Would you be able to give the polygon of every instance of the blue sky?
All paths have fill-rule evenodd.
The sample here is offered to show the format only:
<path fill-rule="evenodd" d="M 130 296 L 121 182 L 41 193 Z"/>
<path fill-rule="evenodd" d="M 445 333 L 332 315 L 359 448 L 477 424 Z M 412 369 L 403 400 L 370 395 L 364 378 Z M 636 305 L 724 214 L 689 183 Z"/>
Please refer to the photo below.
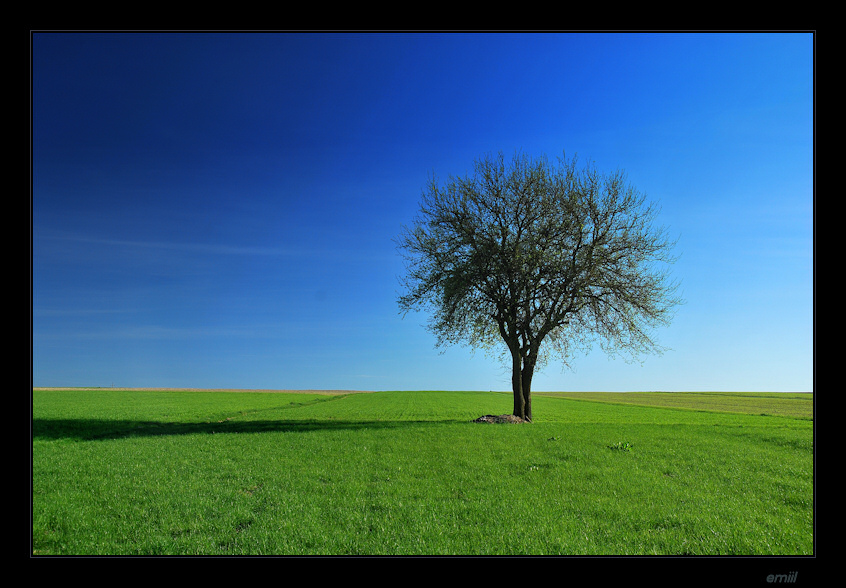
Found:
<path fill-rule="evenodd" d="M 392 240 L 412 221 L 428 176 L 463 175 L 486 152 L 577 155 L 604 171 L 625 170 L 631 183 L 661 205 L 660 220 L 679 241 L 673 273 L 687 302 L 657 339 L 671 350 L 631 364 L 596 351 L 575 358 L 570 372 L 552 363 L 535 376 L 533 390 L 724 390 L 809 391 L 813 389 L 814 38 L 811 34 L 333 33 L 36 33 L 32 34 L 32 380 L 34 386 L 92 386 L 394 390 L 421 389 L 509 390 L 510 375 L 498 359 L 467 347 L 435 348 L 425 314 L 400 315 L 396 301 L 404 266 Z"/>

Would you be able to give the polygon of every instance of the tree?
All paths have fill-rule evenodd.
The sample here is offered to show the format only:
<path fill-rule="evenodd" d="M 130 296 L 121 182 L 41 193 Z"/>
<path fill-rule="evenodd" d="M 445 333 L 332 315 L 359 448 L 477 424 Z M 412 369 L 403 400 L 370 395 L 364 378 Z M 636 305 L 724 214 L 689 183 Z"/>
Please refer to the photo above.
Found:
<path fill-rule="evenodd" d="M 652 227 L 658 210 L 627 182 L 624 172 L 601 174 L 590 164 L 579 169 L 575 158 L 559 157 L 557 167 L 544 156 L 535 159 L 518 152 L 509 163 L 501 153 L 476 160 L 473 173 L 463 177 L 451 177 L 441 186 L 433 176 L 424 190 L 419 213 L 412 227 L 404 227 L 396 243 L 406 261 L 405 292 L 398 300 L 401 311 L 430 310 L 429 329 L 437 336 L 437 347 L 462 342 L 488 349 L 500 348 L 506 361 L 510 360 L 514 415 L 531 422 L 531 388 L 533 375 L 554 355 L 567 366 L 575 350 L 587 350 L 596 339 L 607 353 L 625 353 L 634 358 L 644 353 L 662 351 L 650 331 L 669 322 L 673 307 L 679 303 L 665 266 L 675 260 L 664 228 Z"/>

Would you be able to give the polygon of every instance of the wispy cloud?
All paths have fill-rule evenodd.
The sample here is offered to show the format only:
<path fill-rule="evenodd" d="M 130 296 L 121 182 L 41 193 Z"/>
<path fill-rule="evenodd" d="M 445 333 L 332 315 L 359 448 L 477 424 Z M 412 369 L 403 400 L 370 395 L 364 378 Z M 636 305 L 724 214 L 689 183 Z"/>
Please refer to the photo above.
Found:
<path fill-rule="evenodd" d="M 57 240 L 68 242 L 86 243 L 110 247 L 121 247 L 155 249 L 221 255 L 253 255 L 276 256 L 295 256 L 304 254 L 303 250 L 289 249 L 276 247 L 246 246 L 205 243 L 190 243 L 170 241 L 150 241 L 100 238 L 83 235 L 51 232 L 44 234 L 36 234 L 36 239 Z"/>
<path fill-rule="evenodd" d="M 108 329 L 88 331 L 65 331 L 45 332 L 39 331 L 36 335 L 39 340 L 64 340 L 68 339 L 77 340 L 147 340 L 154 341 L 200 339 L 207 340 L 221 338 L 231 339 L 236 338 L 262 339 L 283 337 L 284 330 L 274 332 L 263 326 L 255 327 L 210 327 L 206 326 L 190 327 L 168 327 L 157 325 L 131 325 Z"/>
<path fill-rule="evenodd" d="M 214 256 L 271 257 L 295 259 L 336 260 L 353 260 L 385 263 L 395 260 L 396 256 L 392 246 L 378 252 L 361 250 L 353 243 L 327 243 L 319 247 L 310 247 L 303 245 L 288 247 L 215 243 L 106 238 L 75 233 L 47 230 L 35 230 L 34 235 L 34 242 L 52 242 L 85 244 L 108 250 L 124 249 L 139 252 L 165 252 Z"/>
<path fill-rule="evenodd" d="M 85 308 L 33 308 L 33 315 L 36 317 L 85 317 L 106 315 L 132 313 L 138 311 L 134 309 L 107 309 Z"/>

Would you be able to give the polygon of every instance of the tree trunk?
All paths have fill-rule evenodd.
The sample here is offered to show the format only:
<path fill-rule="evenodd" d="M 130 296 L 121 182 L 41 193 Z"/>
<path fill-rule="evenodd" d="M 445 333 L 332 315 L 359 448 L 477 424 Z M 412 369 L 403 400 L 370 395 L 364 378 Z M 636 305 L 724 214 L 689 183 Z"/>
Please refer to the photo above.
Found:
<path fill-rule="evenodd" d="M 536 361 L 536 357 L 529 355 L 524 359 L 521 377 L 521 391 L 523 399 L 524 414 L 522 416 L 525 420 L 532 421 L 531 396 L 531 384 Z"/>
<path fill-rule="evenodd" d="M 530 390 L 531 392 L 531 382 L 536 361 L 536 358 L 530 355 L 523 358 L 519 350 L 512 350 L 512 385 L 514 401 L 513 408 L 513 415 L 528 421 L 532 421 Z"/>
<path fill-rule="evenodd" d="M 512 384 L 514 405 L 513 406 L 513 415 L 525 419 L 525 398 L 523 394 L 522 361 L 519 350 L 513 348 L 512 353 Z"/>

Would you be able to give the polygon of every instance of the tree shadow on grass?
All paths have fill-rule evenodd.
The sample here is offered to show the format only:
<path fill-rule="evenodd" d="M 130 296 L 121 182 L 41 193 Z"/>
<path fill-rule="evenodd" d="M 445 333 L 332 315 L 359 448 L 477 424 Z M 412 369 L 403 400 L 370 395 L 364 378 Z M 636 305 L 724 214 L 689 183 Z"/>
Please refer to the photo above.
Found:
<path fill-rule="evenodd" d="M 429 424 L 433 425 L 453 423 L 464 421 L 388 421 L 300 420 L 262 420 L 240 421 L 225 419 L 221 421 L 201 422 L 167 422 L 135 420 L 72 419 L 32 419 L 31 430 L 33 440 L 56 440 L 63 439 L 86 440 L 109 440 L 133 437 L 148 437 L 174 435 L 209 434 L 230 434 L 276 432 L 299 432 L 344 430 L 361 429 L 382 429 L 401 428 L 414 425 Z"/>

